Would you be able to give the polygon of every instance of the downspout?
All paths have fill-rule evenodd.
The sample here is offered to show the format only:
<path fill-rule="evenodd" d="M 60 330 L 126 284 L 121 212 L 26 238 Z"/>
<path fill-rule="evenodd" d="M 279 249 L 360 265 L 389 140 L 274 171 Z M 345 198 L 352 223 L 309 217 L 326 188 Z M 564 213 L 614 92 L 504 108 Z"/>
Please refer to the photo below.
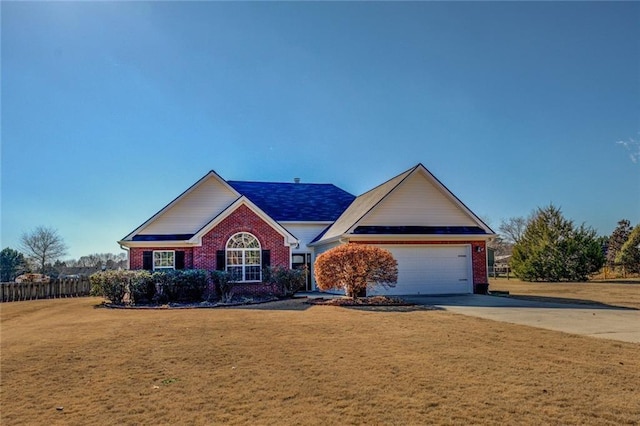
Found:
<path fill-rule="evenodd" d="M 127 270 L 130 270 L 130 251 L 128 247 L 123 246 L 121 242 L 118 242 L 119 245 L 121 249 L 127 252 Z"/>

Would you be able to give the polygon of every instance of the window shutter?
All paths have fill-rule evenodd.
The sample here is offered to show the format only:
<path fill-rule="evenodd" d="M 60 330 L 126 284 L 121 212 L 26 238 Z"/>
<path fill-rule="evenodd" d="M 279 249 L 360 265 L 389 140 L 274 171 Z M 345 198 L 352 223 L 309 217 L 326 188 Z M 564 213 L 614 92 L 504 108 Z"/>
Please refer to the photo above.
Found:
<path fill-rule="evenodd" d="M 177 270 L 181 270 L 185 269 L 185 252 L 183 251 L 175 251 L 175 269 Z"/>
<path fill-rule="evenodd" d="M 261 256 L 262 264 L 262 268 L 265 268 L 270 267 L 270 250 L 262 250 Z"/>
<path fill-rule="evenodd" d="M 153 252 L 151 251 L 144 251 L 143 254 L 143 269 L 146 270 L 152 270 L 153 268 Z"/>
<path fill-rule="evenodd" d="M 226 269 L 226 254 L 225 250 L 218 250 L 216 254 L 216 270 L 223 271 Z"/>

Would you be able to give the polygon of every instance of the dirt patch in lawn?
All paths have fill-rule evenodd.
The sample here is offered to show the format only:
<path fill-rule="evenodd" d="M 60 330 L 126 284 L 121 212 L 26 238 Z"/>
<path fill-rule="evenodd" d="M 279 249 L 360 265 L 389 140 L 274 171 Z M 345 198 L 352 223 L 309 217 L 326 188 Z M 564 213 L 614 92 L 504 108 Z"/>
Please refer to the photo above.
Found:
<path fill-rule="evenodd" d="M 511 297 L 520 297 L 551 302 L 564 303 L 597 304 L 640 309 L 640 283 L 595 283 L 591 282 L 577 283 L 535 283 L 525 282 L 515 279 L 490 279 L 490 291 L 508 291 Z"/>
<path fill-rule="evenodd" d="M 367 424 L 637 424 L 640 414 L 640 345 L 585 337 L 463 316 L 443 311 L 377 312 L 305 304 L 303 299 L 275 302 L 276 309 L 264 309 L 267 304 L 237 308 L 181 310 L 124 310 L 94 309 L 101 299 L 83 298 L 9 303 L 0 304 L 1 424 Z"/>

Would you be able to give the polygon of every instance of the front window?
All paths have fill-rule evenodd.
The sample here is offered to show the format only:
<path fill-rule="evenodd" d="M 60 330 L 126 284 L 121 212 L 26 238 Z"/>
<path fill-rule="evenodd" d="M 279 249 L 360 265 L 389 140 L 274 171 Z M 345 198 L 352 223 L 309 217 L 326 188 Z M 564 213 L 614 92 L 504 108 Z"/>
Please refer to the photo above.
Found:
<path fill-rule="evenodd" d="M 153 251 L 153 269 L 156 270 L 175 269 L 175 251 Z"/>
<path fill-rule="evenodd" d="M 231 237 L 227 243 L 226 258 L 226 269 L 231 275 L 233 280 L 238 281 L 261 281 L 261 253 L 260 244 L 256 237 L 248 233 L 238 233 Z"/>

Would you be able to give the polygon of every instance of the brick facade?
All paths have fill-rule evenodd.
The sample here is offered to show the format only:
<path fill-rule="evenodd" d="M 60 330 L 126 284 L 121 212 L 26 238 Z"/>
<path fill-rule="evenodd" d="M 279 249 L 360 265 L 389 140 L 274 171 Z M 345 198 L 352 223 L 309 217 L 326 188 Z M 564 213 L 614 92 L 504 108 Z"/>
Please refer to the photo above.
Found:
<path fill-rule="evenodd" d="M 457 245 L 466 244 L 471 245 L 473 283 L 474 293 L 485 293 L 488 287 L 488 276 L 486 252 L 486 241 L 354 241 L 350 243 L 363 244 L 388 245 L 439 245 L 446 244 L 450 245 L 454 244 Z"/>
<path fill-rule="evenodd" d="M 185 269 L 198 269 L 213 270 L 217 269 L 216 260 L 218 250 L 225 250 L 228 240 L 235 234 L 241 232 L 248 232 L 255 236 L 260 243 L 262 250 L 270 250 L 270 266 L 280 266 L 290 268 L 291 255 L 289 246 L 285 246 L 284 237 L 277 231 L 245 205 L 240 205 L 237 209 L 224 219 L 215 227 L 202 237 L 202 245 L 193 247 L 175 247 L 167 246 L 161 247 L 131 248 L 129 253 L 130 263 L 130 270 L 143 269 L 143 252 L 157 250 L 180 250 L 185 252 Z M 261 283 L 247 283 L 237 285 L 237 293 L 255 295 L 272 291 L 272 289 Z"/>
<path fill-rule="evenodd" d="M 193 249 L 190 247 L 177 247 L 165 246 L 163 247 L 141 248 L 130 248 L 129 254 L 130 270 L 136 270 L 143 269 L 143 251 L 175 250 L 185 251 L 185 269 L 194 269 L 193 262 Z"/>

